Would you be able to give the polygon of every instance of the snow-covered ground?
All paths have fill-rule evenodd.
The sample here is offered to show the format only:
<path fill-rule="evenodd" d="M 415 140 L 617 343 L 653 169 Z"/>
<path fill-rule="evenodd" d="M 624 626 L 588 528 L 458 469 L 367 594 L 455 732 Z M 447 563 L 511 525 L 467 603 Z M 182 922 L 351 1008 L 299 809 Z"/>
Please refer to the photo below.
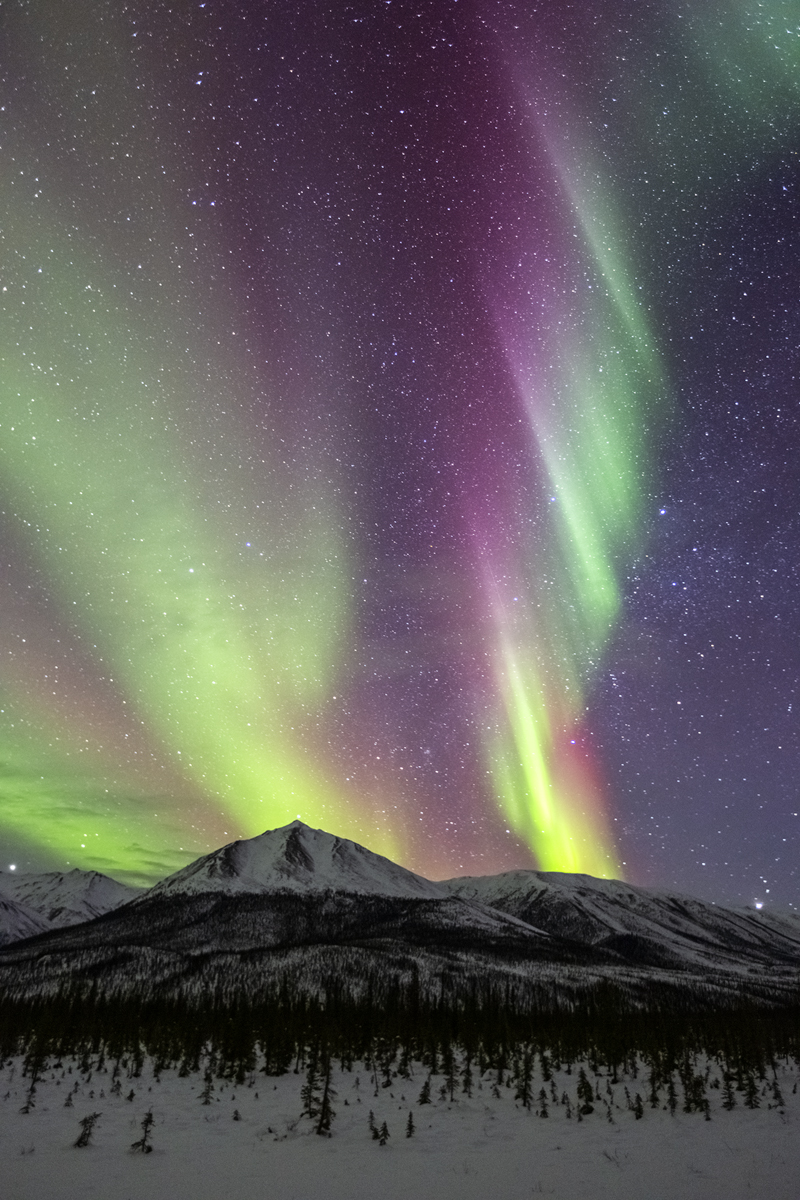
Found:
<path fill-rule="evenodd" d="M 800 1101 L 795 1063 L 777 1071 L 784 1105 L 778 1108 L 770 1085 L 760 1084 L 759 1109 L 747 1109 L 739 1092 L 734 1110 L 723 1111 L 721 1089 L 709 1088 L 711 1118 L 647 1106 L 645 1077 L 613 1084 L 604 1076 L 588 1075 L 605 1099 L 580 1121 L 552 1100 L 553 1088 L 547 1083 L 548 1118 L 522 1108 L 506 1086 L 493 1095 L 489 1077 L 452 1103 L 437 1095 L 442 1077 L 434 1077 L 433 1104 L 416 1103 L 427 1072 L 417 1065 L 412 1080 L 394 1079 L 390 1088 L 376 1088 L 364 1066 L 335 1074 L 335 1117 L 330 1138 L 315 1135 L 308 1118 L 300 1117 L 303 1074 L 275 1078 L 256 1073 L 243 1086 L 214 1078 L 209 1104 L 202 1103 L 203 1074 L 181 1077 L 172 1069 L 156 1079 L 149 1061 L 137 1079 L 123 1072 L 115 1095 L 109 1065 L 87 1077 L 73 1060 L 45 1070 L 28 1113 L 21 1112 L 31 1085 L 17 1058 L 0 1069 L 0 1177 L 3 1196 L 11 1200 L 329 1200 L 525 1200 L 542 1195 L 568 1200 L 796 1200 L 800 1192 Z M 555 1093 L 576 1100 L 577 1068 L 555 1075 Z M 151 1154 L 132 1151 L 147 1113 L 152 1113 Z M 75 1148 L 82 1118 L 99 1113 L 88 1147 Z M 370 1111 L 378 1127 L 385 1121 L 391 1137 L 383 1147 L 369 1134 Z M 627 1106 L 624 1088 L 646 1101 L 641 1120 Z M 410 1111 L 416 1126 L 412 1138 L 405 1136 Z M 536 1097 L 544 1083 L 537 1071 L 533 1093 Z"/>

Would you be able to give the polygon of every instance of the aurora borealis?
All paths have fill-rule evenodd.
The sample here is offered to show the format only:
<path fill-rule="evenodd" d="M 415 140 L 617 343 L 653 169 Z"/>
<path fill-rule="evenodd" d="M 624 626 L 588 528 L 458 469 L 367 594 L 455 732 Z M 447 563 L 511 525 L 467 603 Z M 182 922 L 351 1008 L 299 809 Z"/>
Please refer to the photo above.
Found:
<path fill-rule="evenodd" d="M 4 858 L 30 869 L 81 865 L 138 883 L 156 879 L 216 845 L 301 818 L 436 877 L 530 866 L 620 877 L 722 899 L 797 902 L 800 489 L 797 379 L 800 84 L 800 18 L 792 3 L 746 0 L 545 3 L 367 2 L 324 7 L 215 0 L 184 5 L 18 0 L 0 8 L 3 251 L 0 338 L 0 656 L 0 834 Z"/>

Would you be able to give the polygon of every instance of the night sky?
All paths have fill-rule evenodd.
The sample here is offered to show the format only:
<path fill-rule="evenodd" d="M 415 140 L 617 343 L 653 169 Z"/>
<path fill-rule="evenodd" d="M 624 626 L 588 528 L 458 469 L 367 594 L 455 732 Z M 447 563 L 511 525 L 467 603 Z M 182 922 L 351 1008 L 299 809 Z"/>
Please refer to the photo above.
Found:
<path fill-rule="evenodd" d="M 530 866 L 612 876 L 728 902 L 800 905 L 800 393 L 800 19 L 794 0 L 547 0 L 319 3 L 8 0 L 0 6 L 2 277 L 0 336 L 0 868 L 95 868 L 132 883 L 153 881 L 221 843 L 301 819 L 359 842 L 433 878 Z"/>

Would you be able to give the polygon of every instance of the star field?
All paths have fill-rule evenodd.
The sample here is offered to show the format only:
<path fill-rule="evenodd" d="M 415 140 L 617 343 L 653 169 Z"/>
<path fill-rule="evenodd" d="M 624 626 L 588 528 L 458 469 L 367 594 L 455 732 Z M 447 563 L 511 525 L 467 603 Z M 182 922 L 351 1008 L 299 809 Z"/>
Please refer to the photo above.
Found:
<path fill-rule="evenodd" d="M 144 883 L 225 841 L 301 819 L 359 841 L 433 878 L 535 865 L 679 888 L 720 901 L 798 903 L 798 562 L 800 558 L 797 274 L 800 27 L 793 5 L 776 0 L 544 3 L 370 0 L 330 7 L 215 0 L 181 5 L 21 0 L 0 13 L 3 227 L 0 436 L 0 838 L 20 870 L 72 864 Z"/>

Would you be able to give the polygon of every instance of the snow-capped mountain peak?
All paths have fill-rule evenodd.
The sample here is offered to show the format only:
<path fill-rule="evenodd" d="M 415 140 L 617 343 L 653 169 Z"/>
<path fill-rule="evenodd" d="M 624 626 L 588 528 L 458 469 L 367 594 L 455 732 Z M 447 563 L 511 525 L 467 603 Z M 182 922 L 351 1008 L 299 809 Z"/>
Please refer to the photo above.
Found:
<path fill-rule="evenodd" d="M 298 819 L 287 825 L 252 838 L 233 842 L 199 859 L 156 885 L 146 893 L 148 900 L 160 895 L 192 895 L 211 892 L 232 894 L 249 893 L 334 891 L 357 894 L 440 899 L 447 893 L 441 886 L 406 869 L 352 841 L 310 828 Z"/>
<path fill-rule="evenodd" d="M 84 871 L 76 868 L 68 872 L 54 872 L 23 874 L 0 873 L 0 897 L 7 897 L 45 919 L 41 928 L 63 927 L 86 921 L 116 908 L 139 895 L 140 890 L 122 884 L 96 871 Z"/>

